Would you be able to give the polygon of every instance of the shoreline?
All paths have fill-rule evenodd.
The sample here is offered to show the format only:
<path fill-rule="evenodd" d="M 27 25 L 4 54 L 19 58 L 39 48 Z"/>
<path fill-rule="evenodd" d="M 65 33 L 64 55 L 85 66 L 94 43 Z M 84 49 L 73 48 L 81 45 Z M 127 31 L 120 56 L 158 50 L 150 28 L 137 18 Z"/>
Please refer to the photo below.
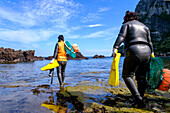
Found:
<path fill-rule="evenodd" d="M 170 110 L 168 107 L 170 107 L 169 103 L 170 99 L 170 90 L 165 92 L 157 90 L 151 93 L 145 93 L 145 100 L 146 104 L 151 107 L 141 109 L 134 107 L 132 107 L 133 100 L 130 92 L 125 85 L 124 82 L 120 82 L 120 86 L 115 87 L 111 87 L 104 82 L 100 81 L 96 82 L 84 81 L 83 82 L 78 84 L 75 86 L 68 86 L 63 89 L 64 90 L 59 90 L 56 94 L 59 102 L 57 106 L 54 102 L 50 102 L 50 100 L 43 103 L 41 105 L 53 111 L 55 111 L 54 107 L 59 107 L 61 111 L 69 110 L 71 112 L 84 112 L 82 113 L 91 112 L 103 112 L 101 113 L 108 112 L 148 112 L 152 113 L 157 112 L 169 112 Z M 66 103 L 68 102 L 71 103 L 74 107 L 74 109 L 69 109 Z"/>

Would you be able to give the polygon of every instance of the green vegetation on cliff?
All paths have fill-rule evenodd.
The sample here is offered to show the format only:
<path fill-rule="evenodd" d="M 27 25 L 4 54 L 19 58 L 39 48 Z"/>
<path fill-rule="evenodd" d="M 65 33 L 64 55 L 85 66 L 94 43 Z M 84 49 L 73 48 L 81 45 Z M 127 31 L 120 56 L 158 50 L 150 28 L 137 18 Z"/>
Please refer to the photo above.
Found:
<path fill-rule="evenodd" d="M 170 41 L 170 31 L 168 32 L 163 33 L 163 35 L 161 35 L 161 38 L 159 37 L 152 39 L 153 44 L 154 48 L 154 52 L 157 54 L 159 54 L 163 53 L 170 54 L 167 52 L 170 52 L 170 45 L 169 47 Z"/>
<path fill-rule="evenodd" d="M 170 45 L 169 47 L 170 41 L 170 21 L 170 2 L 161 0 L 140 0 L 136 7 L 135 12 L 137 12 L 139 15 L 139 20 L 147 26 L 148 26 L 151 32 L 151 36 L 154 48 L 154 51 L 156 55 L 164 55 L 169 56 L 170 54 Z"/>

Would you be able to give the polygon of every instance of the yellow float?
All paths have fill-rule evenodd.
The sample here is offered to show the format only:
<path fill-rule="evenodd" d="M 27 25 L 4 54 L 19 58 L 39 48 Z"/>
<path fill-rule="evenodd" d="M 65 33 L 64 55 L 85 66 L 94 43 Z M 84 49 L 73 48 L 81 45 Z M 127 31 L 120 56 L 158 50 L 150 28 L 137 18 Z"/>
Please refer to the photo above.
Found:
<path fill-rule="evenodd" d="M 116 54 L 115 58 L 113 55 L 113 61 L 112 62 L 111 69 L 110 73 L 109 80 L 108 84 L 114 86 L 119 86 L 119 62 L 121 54 L 117 52 L 119 51 L 117 49 L 115 54 Z"/>
<path fill-rule="evenodd" d="M 54 68 L 59 66 L 58 62 L 56 61 L 58 60 L 54 60 L 53 63 L 50 63 L 40 69 L 43 71 L 47 71 Z"/>

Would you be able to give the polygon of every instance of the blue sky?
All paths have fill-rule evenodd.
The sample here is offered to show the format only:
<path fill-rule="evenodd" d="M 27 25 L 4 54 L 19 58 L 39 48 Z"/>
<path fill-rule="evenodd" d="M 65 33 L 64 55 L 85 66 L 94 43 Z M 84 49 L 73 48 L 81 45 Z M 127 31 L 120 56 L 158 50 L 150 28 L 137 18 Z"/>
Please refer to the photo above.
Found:
<path fill-rule="evenodd" d="M 94 56 L 95 54 L 109 56 L 112 54 L 112 48 L 123 21 L 123 16 L 127 10 L 134 11 L 137 4 L 140 0 L 0 0 L 0 47 L 8 48 L 12 48 L 16 50 L 35 50 L 35 56 L 48 56 L 53 55 L 54 48 L 60 34 L 64 35 L 65 40 L 69 41 L 71 44 L 76 43 L 78 44 L 81 53 L 85 56 Z"/>

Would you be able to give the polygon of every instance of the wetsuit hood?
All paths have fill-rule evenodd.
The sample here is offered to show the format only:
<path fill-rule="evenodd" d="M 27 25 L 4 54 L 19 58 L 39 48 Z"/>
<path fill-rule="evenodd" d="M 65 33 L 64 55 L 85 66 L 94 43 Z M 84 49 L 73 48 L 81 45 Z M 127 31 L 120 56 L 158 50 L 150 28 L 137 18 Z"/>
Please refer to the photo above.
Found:
<path fill-rule="evenodd" d="M 58 38 L 58 42 L 63 41 L 64 41 L 64 36 L 63 35 L 59 35 Z"/>

